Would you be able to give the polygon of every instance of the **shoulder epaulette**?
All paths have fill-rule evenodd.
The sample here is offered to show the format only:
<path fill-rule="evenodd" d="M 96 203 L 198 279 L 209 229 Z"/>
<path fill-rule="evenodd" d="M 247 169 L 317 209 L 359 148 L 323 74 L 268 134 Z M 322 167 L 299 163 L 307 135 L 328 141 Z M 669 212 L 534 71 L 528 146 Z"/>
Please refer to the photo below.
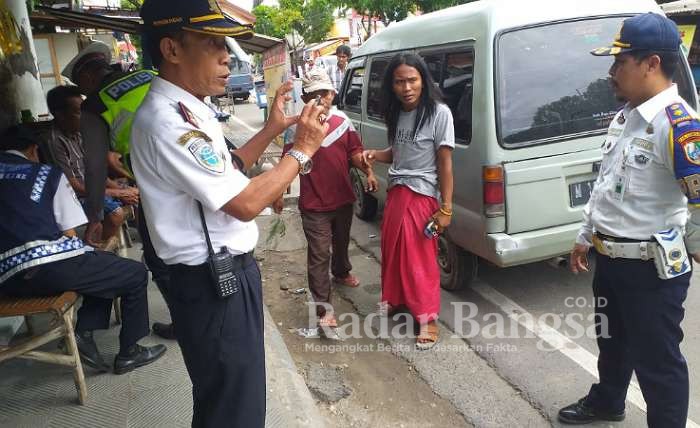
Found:
<path fill-rule="evenodd" d="M 697 120 L 698 119 L 690 114 L 682 103 L 675 103 L 666 107 L 666 113 L 672 126 L 676 127 L 675 126 L 681 123 L 693 120 Z"/>

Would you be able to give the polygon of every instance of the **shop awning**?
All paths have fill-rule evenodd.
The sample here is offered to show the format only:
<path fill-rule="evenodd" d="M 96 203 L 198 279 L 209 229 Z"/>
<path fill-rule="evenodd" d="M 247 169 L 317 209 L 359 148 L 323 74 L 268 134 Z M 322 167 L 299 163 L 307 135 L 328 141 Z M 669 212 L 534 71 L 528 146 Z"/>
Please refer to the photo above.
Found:
<path fill-rule="evenodd" d="M 309 46 L 304 49 L 305 52 L 312 52 L 317 51 L 319 56 L 331 55 L 334 54 L 337 47 L 343 44 L 343 39 L 336 39 L 334 40 L 329 40 L 322 42 Z"/>
<path fill-rule="evenodd" d="M 65 8 L 60 9 L 43 6 L 37 6 L 36 10 L 41 12 L 41 14 L 36 13 L 32 15 L 32 20 L 43 21 L 56 25 L 72 27 L 78 27 L 111 30 L 134 34 L 139 34 L 142 30 L 142 22 L 139 16 L 127 16 L 119 11 L 112 11 L 106 10 L 100 14 L 76 11 Z M 247 25 L 240 24 L 240 31 L 234 37 L 238 39 L 244 39 L 253 37 L 254 33 L 251 26 Z M 239 22 L 229 16 L 230 19 L 237 23 Z"/>
<path fill-rule="evenodd" d="M 283 40 L 276 38 L 256 33 L 247 39 L 237 39 L 238 44 L 247 52 L 258 53 L 262 53 L 267 50 L 283 42 Z"/>
<path fill-rule="evenodd" d="M 700 0 L 681 0 L 663 4 L 659 5 L 665 13 L 670 16 L 681 15 L 700 14 Z"/>

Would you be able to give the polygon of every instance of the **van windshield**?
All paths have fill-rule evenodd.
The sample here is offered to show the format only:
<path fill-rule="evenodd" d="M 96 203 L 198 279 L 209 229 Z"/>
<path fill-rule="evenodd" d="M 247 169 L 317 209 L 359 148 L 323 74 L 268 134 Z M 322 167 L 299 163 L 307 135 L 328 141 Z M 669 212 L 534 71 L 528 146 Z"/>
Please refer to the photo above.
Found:
<path fill-rule="evenodd" d="M 589 53 L 592 49 L 609 45 L 619 30 L 623 17 L 608 17 L 553 24 L 510 31 L 501 35 L 498 41 L 497 60 L 497 101 L 499 140 L 504 147 L 511 147 L 552 142 L 580 135 L 602 133 L 624 103 L 616 99 L 607 79 L 609 69 L 613 61 L 612 57 L 595 57 Z M 694 106 L 694 99 L 685 66 L 681 62 L 681 68 L 675 75 L 681 96 Z"/>
<path fill-rule="evenodd" d="M 246 74 L 250 74 L 251 70 L 249 64 L 234 57 L 230 57 L 229 67 L 231 74 L 236 75 Z"/>

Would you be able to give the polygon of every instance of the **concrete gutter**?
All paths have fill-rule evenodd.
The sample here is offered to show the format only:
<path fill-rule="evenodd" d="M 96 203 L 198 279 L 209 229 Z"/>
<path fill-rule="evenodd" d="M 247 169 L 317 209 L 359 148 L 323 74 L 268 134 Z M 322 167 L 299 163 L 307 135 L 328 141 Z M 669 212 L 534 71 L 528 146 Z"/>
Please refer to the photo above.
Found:
<path fill-rule="evenodd" d="M 266 420 L 266 428 L 279 427 L 325 427 L 325 422 L 303 378 L 299 373 L 279 331 L 266 306 L 264 310 L 267 382 L 268 406 Z"/>

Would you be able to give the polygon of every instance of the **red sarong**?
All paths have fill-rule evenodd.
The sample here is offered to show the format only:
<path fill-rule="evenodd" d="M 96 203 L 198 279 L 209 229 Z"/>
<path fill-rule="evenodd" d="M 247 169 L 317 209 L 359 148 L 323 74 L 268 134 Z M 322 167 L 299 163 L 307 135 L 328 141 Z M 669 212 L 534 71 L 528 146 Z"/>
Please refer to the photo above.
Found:
<path fill-rule="evenodd" d="M 437 262 L 437 239 L 428 239 L 423 231 L 430 218 L 439 208 L 437 199 L 416 193 L 406 186 L 398 185 L 390 189 L 387 197 L 381 231 L 382 275 L 382 301 L 394 306 L 405 305 L 421 325 L 437 319 L 440 308 L 440 274 Z"/>

